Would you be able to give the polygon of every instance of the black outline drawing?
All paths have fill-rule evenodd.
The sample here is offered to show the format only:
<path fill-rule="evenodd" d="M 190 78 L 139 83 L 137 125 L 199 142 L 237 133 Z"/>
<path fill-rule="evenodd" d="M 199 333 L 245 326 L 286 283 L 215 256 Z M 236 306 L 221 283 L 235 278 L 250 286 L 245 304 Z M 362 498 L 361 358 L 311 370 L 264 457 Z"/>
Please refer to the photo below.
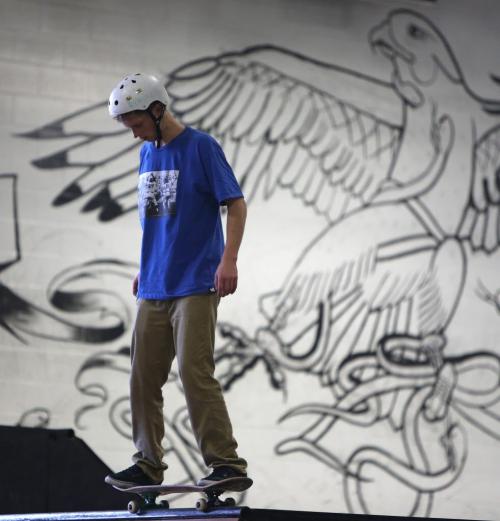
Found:
<path fill-rule="evenodd" d="M 95 280 L 97 284 L 99 276 L 113 272 L 116 276 L 120 271 L 127 270 L 126 276 L 130 278 L 130 271 L 124 262 L 112 260 L 97 260 L 61 272 L 49 285 L 47 292 L 47 306 L 43 307 L 30 302 L 4 284 L 0 282 L 0 326 L 22 343 L 29 344 L 28 337 L 42 338 L 60 341 L 71 341 L 92 343 L 107 342 L 121 336 L 130 320 L 130 314 L 120 297 L 116 294 L 112 296 L 103 291 L 98 284 L 94 287 L 86 287 L 75 290 L 71 289 L 71 285 L 82 281 Z M 10 255 L 0 264 L 0 271 L 4 271 L 22 260 L 19 230 L 19 213 L 17 199 L 17 174 L 1 174 L 2 194 L 6 201 L 9 197 L 12 202 L 1 206 L 3 226 L 7 227 L 3 236 L 5 242 L 2 247 Z M 66 313 L 85 314 L 86 318 L 80 323 L 67 319 Z M 95 311 L 94 317 L 89 318 L 88 313 Z"/>
<path fill-rule="evenodd" d="M 466 422 L 498 441 L 499 359 L 495 354 L 477 350 L 456 358 L 445 334 L 460 302 L 469 269 L 465 245 L 475 253 L 494 255 L 500 242 L 500 99 L 483 99 L 472 91 L 445 36 L 429 18 L 407 9 L 394 10 L 371 30 L 368 39 L 373 52 L 391 62 L 393 76 L 386 82 L 270 44 L 191 61 L 173 71 L 165 80 L 172 102 L 170 109 L 184 123 L 208 131 L 219 139 L 249 201 L 269 201 L 281 189 L 324 220 L 324 230 L 308 240 L 279 289 L 260 300 L 264 323 L 252 335 L 229 323 L 218 326 L 224 345 L 217 351 L 218 364 L 225 364 L 224 383 L 228 389 L 261 362 L 268 372 L 270 386 L 286 393 L 288 371 L 316 375 L 318 384 L 332 390 L 333 403 L 307 403 L 289 410 L 281 420 L 300 415 L 315 418 L 306 430 L 277 444 L 277 454 L 301 451 L 343 474 L 346 505 L 352 513 L 374 513 L 363 488 L 370 485 L 365 469 L 370 466 L 398 480 L 413 495 L 405 515 L 430 515 L 437 493 L 449 487 L 462 474 L 468 456 Z M 106 109 L 101 102 L 24 134 L 25 138 L 68 141 L 58 152 L 32 161 L 39 169 L 75 168 L 76 178 L 56 195 L 53 205 L 78 203 L 83 211 L 98 211 L 99 221 L 112 221 L 135 208 L 137 144 L 131 144 L 125 130 L 69 130 Z M 404 447 L 400 455 L 377 446 L 358 446 L 345 461 L 324 443 L 342 421 L 369 429 L 384 420 Z M 437 425 L 444 463 L 435 467 L 428 457 L 421 432 L 424 424 Z M 491 373 L 496 384 L 478 391 L 460 382 L 463 375 L 473 371 Z M 397 106 L 389 115 L 372 107 L 365 99 L 374 88 Z M 78 160 L 79 150 L 105 141 L 110 152 L 101 160 Z M 477 296 L 491 304 L 496 296 L 481 286 Z M 454 204 L 444 204 L 452 195 Z"/>

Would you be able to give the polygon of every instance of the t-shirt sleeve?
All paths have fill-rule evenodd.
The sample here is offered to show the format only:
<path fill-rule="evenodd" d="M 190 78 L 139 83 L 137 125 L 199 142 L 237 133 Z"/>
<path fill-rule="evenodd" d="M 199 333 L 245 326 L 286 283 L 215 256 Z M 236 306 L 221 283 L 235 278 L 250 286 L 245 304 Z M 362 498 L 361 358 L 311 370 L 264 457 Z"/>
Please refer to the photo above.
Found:
<path fill-rule="evenodd" d="M 199 148 L 202 162 L 212 193 L 220 205 L 231 199 L 242 198 L 243 194 L 231 167 L 228 163 L 222 149 L 215 139 L 209 136 L 200 143 Z"/>

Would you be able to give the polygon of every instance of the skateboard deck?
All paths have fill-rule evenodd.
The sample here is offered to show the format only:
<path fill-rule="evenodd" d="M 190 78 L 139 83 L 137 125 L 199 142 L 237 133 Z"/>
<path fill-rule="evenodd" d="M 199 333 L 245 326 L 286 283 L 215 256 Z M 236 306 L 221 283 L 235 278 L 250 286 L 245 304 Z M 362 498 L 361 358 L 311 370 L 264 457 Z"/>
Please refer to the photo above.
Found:
<path fill-rule="evenodd" d="M 235 506 L 236 502 L 233 498 L 220 499 L 220 495 L 226 492 L 241 492 L 249 488 L 253 483 L 252 479 L 245 477 L 231 477 L 213 484 L 204 486 L 192 485 L 171 485 L 167 484 L 143 486 L 138 486 L 126 488 L 121 488 L 114 486 L 114 488 L 122 492 L 133 493 L 140 497 L 136 500 L 131 500 L 128 504 L 128 510 L 132 513 L 139 513 L 148 509 L 158 507 L 169 508 L 168 501 L 164 500 L 159 503 L 156 500 L 158 496 L 178 493 L 199 493 L 205 495 L 196 502 L 196 509 L 203 512 L 216 507 L 224 506 L 228 507 Z"/>

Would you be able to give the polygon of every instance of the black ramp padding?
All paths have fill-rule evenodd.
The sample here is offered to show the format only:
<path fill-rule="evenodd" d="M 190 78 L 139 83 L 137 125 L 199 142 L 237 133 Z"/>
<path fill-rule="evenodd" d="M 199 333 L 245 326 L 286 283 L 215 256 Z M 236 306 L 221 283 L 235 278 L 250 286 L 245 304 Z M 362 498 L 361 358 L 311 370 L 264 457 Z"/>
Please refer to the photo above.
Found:
<path fill-rule="evenodd" d="M 47 434 L 38 429 L 29 429 L 1 426 L 0 431 L 0 452 L 2 456 L 2 471 L 3 477 L 0 489 L 0 514 L 5 514 L 25 512 L 45 512 L 48 505 L 48 479 L 47 475 L 48 463 L 48 457 Z"/>
<path fill-rule="evenodd" d="M 104 478 L 110 470 L 87 445 L 84 441 L 74 435 L 72 429 L 49 429 L 0 426 L 0 452 L 2 456 L 2 477 L 0 485 L 0 514 L 66 512 L 115 509 L 124 509 L 132 496 L 118 492 L 104 482 Z"/>
<path fill-rule="evenodd" d="M 241 508 L 240 521 L 403 521 L 411 519 L 425 519 L 425 521 L 465 521 L 461 519 L 451 518 L 411 518 L 399 516 L 373 515 L 336 513 L 302 511 L 280 510 L 274 510 L 247 508 Z M 475 520 L 478 521 L 487 521 L 485 520 Z"/>

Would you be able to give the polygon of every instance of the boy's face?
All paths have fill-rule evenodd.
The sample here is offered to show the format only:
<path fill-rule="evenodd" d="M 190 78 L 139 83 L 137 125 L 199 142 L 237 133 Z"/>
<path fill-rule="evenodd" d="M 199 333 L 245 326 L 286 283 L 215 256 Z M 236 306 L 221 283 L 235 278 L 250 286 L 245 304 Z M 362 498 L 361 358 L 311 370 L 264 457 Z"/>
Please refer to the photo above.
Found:
<path fill-rule="evenodd" d="M 138 138 L 144 141 L 149 141 L 154 142 L 156 139 L 156 133 L 155 126 L 150 116 L 145 113 L 130 113 L 122 116 L 121 121 L 124 126 L 132 131 L 134 138 Z"/>

